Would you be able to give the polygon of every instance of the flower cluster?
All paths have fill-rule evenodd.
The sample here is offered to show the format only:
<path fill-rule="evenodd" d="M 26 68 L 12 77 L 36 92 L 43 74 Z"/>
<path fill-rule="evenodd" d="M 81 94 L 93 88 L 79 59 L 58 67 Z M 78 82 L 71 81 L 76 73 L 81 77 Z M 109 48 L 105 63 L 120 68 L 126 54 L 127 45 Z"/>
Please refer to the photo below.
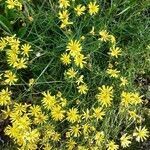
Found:
<path fill-rule="evenodd" d="M 143 112 L 143 97 L 137 89 L 131 87 L 130 77 L 125 74 L 123 66 L 120 60 L 124 54 L 122 48 L 119 47 L 118 39 L 109 31 L 105 28 L 99 27 L 94 23 L 87 27 L 83 26 L 81 30 L 78 34 L 76 29 L 72 26 L 79 23 L 77 20 L 84 16 L 84 19 L 89 19 L 89 23 L 101 10 L 99 4 L 96 0 L 80 3 L 74 0 L 59 0 L 53 3 L 59 7 L 56 7 L 57 17 L 56 22 L 58 18 L 61 23 L 57 32 L 61 31 L 65 37 L 61 42 L 61 54 L 58 56 L 61 63 L 62 75 L 63 79 L 61 86 L 57 85 L 51 88 L 39 89 L 40 86 L 36 86 L 38 80 L 49 66 L 44 69 L 37 79 L 31 78 L 27 84 L 23 84 L 24 89 L 15 87 L 19 81 L 19 76 L 22 72 L 26 71 L 32 49 L 30 44 L 23 42 L 15 36 L 7 36 L 0 39 L 0 52 L 5 58 L 6 64 L 1 72 L 0 77 L 1 88 L 0 91 L 0 112 L 3 120 L 9 120 L 9 123 L 4 130 L 4 133 L 13 140 L 18 149 L 23 150 L 34 150 L 38 149 L 49 150 L 57 149 L 78 150 L 116 150 L 128 148 L 135 142 L 143 142 L 149 138 L 149 130 L 144 123 L 145 115 Z M 101 49 L 101 45 L 107 47 L 104 55 L 107 57 L 107 61 L 103 60 L 105 64 L 105 68 L 99 70 L 94 68 L 94 64 L 91 55 L 95 56 L 95 52 L 102 53 Z M 6 0 L 8 9 L 22 8 L 20 1 L 16 0 Z M 37 53 L 37 58 L 41 57 L 40 53 Z M 92 51 L 88 49 L 91 45 Z"/>
<path fill-rule="evenodd" d="M 0 51 L 1 53 L 4 52 L 6 56 L 7 64 L 13 69 L 7 70 L 5 70 L 0 76 L 1 76 L 0 81 L 4 84 L 9 85 L 13 85 L 18 79 L 16 73 L 16 71 L 22 69 L 27 68 L 27 66 L 29 59 L 29 54 L 31 50 L 31 46 L 28 44 L 21 44 L 21 41 L 17 38 L 14 36 L 6 36 L 8 37 L 1 38 L 0 41 Z"/>

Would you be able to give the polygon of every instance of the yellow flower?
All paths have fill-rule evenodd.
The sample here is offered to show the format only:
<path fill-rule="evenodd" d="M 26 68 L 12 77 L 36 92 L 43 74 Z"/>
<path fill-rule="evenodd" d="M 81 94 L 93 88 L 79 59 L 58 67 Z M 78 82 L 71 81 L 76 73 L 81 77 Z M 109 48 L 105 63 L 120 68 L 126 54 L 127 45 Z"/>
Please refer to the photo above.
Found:
<path fill-rule="evenodd" d="M 4 88 L 1 92 L 0 90 L 0 106 L 9 105 L 11 101 L 11 93 L 12 95 L 11 91 L 7 90 L 9 89 L 7 87 L 6 90 Z"/>
<path fill-rule="evenodd" d="M 96 144 L 100 146 L 102 143 L 103 141 L 104 143 L 104 139 L 105 137 L 104 132 L 97 132 L 94 138 L 96 140 Z"/>
<path fill-rule="evenodd" d="M 79 124 L 76 125 L 71 127 L 70 132 L 71 135 L 73 135 L 73 137 L 79 137 L 81 133 L 80 129 Z"/>
<path fill-rule="evenodd" d="M 110 52 L 108 53 L 110 56 L 118 58 L 119 55 L 121 55 L 121 49 L 118 47 L 114 47 L 114 46 L 110 48 Z"/>
<path fill-rule="evenodd" d="M 105 42 L 108 41 L 109 41 L 109 33 L 105 30 L 103 30 L 99 32 L 100 37 L 101 36 L 100 40 Z"/>
<path fill-rule="evenodd" d="M 130 105 L 136 105 L 142 103 L 142 96 L 139 95 L 139 93 L 137 93 L 125 92 L 123 91 L 121 95 L 121 105 L 122 105 L 126 107 Z"/>
<path fill-rule="evenodd" d="M 75 68 L 71 68 L 67 70 L 66 75 L 68 75 L 69 78 L 74 78 L 76 75 L 77 73 L 78 72 L 73 69 Z"/>
<path fill-rule="evenodd" d="M 61 107 L 57 105 L 58 106 L 54 106 L 51 110 L 51 113 L 53 120 L 57 121 L 61 121 L 64 117 L 65 110 L 64 112 L 64 109 L 63 111 Z"/>
<path fill-rule="evenodd" d="M 85 83 L 77 87 L 79 93 L 82 94 L 86 94 L 88 90 L 88 87 Z"/>
<path fill-rule="evenodd" d="M 106 146 L 107 146 L 107 150 L 118 150 L 119 149 L 119 145 L 116 145 L 114 141 L 113 140 L 109 142 Z"/>
<path fill-rule="evenodd" d="M 90 15 L 96 15 L 94 14 L 98 13 L 99 9 L 99 5 L 96 5 L 96 2 L 90 2 L 88 5 Z"/>
<path fill-rule="evenodd" d="M 77 84 L 78 85 L 85 82 L 83 82 L 83 77 L 85 76 L 81 75 L 77 80 L 76 82 Z"/>
<path fill-rule="evenodd" d="M 72 24 L 73 24 L 73 22 L 69 22 L 68 19 L 64 19 L 63 21 L 62 19 L 62 23 L 60 27 L 60 28 L 64 28 L 69 25 Z"/>
<path fill-rule="evenodd" d="M 28 44 L 24 44 L 24 46 L 23 44 L 21 48 L 23 52 L 22 53 L 22 54 L 27 56 L 28 57 L 29 56 L 29 52 L 32 51 L 31 48 L 32 47 Z"/>
<path fill-rule="evenodd" d="M 136 137 L 136 141 L 140 142 L 141 140 L 143 142 L 145 140 L 149 137 L 149 133 L 147 129 L 144 127 L 143 128 L 140 126 L 138 127 L 140 128 L 136 127 L 136 131 L 133 133 L 133 137 L 134 135 Z"/>
<path fill-rule="evenodd" d="M 67 65 L 71 63 L 70 55 L 66 53 L 65 53 L 61 55 L 61 58 L 60 58 L 63 64 Z"/>
<path fill-rule="evenodd" d="M 132 138 L 129 134 L 127 137 L 127 134 L 123 134 L 120 139 L 121 143 L 121 146 L 124 148 L 129 147 L 130 143 L 131 145 L 131 140 Z"/>
<path fill-rule="evenodd" d="M 110 41 L 113 45 L 114 47 L 116 43 L 116 40 L 114 36 L 113 35 L 109 35 Z"/>
<path fill-rule="evenodd" d="M 63 20 L 67 19 L 68 21 L 69 15 L 67 10 L 63 10 L 62 13 L 60 10 L 59 15 L 59 19 L 62 20 Z"/>
<path fill-rule="evenodd" d="M 120 86 L 126 86 L 128 83 L 128 79 L 127 81 L 126 77 L 120 77 L 120 82 L 121 80 Z"/>
<path fill-rule="evenodd" d="M 135 120 L 139 118 L 139 117 L 136 113 L 136 111 L 128 111 L 128 112 L 130 116 L 129 120 L 130 119 L 131 120 Z"/>
<path fill-rule="evenodd" d="M 79 117 L 77 108 L 71 108 L 73 109 L 69 109 L 69 111 L 67 113 L 67 120 L 72 123 L 76 122 L 77 120 L 78 122 Z"/>
<path fill-rule="evenodd" d="M 6 135 L 9 135 L 11 137 L 18 137 L 20 133 L 20 129 L 19 131 L 18 126 L 19 125 L 15 124 L 12 126 L 8 125 L 5 129 L 5 131 L 4 131 Z"/>
<path fill-rule="evenodd" d="M 98 95 L 97 93 L 97 97 L 98 101 L 103 105 L 101 106 L 106 106 L 107 107 L 111 105 L 111 102 L 113 98 L 113 87 L 112 86 L 108 86 L 102 85 L 103 86 L 98 88 L 100 92 L 99 93 Z"/>
<path fill-rule="evenodd" d="M 14 105 L 13 112 L 21 115 L 21 114 L 25 113 L 28 106 L 27 104 L 24 105 L 20 103 L 15 103 Z"/>
<path fill-rule="evenodd" d="M 55 142 L 60 140 L 61 139 L 61 135 L 59 133 L 55 132 L 54 132 L 52 136 L 52 140 Z"/>
<path fill-rule="evenodd" d="M 120 71 L 119 71 L 115 69 L 110 69 L 108 68 L 106 72 L 106 73 L 110 75 L 110 77 L 118 78 Z"/>
<path fill-rule="evenodd" d="M 78 16 L 82 16 L 80 15 L 84 14 L 84 12 L 86 9 L 84 5 L 83 7 L 80 3 L 79 6 L 78 4 L 76 8 L 74 8 Z"/>
<path fill-rule="evenodd" d="M 97 121 L 100 120 L 102 120 L 104 115 L 105 115 L 105 112 L 101 109 L 103 108 L 99 107 L 97 108 L 93 108 L 94 114 L 93 112 L 93 117 L 95 117 Z"/>
<path fill-rule="evenodd" d="M 73 150 L 76 144 L 76 142 L 72 139 L 70 139 L 67 143 L 67 144 L 68 149 L 66 150 Z"/>
<path fill-rule="evenodd" d="M 16 5 L 16 4 L 15 0 L 7 0 L 6 3 L 7 3 L 7 7 L 10 9 L 14 9 Z"/>
<path fill-rule="evenodd" d="M 129 92 L 124 92 L 124 90 L 121 94 L 121 105 L 122 105 L 126 107 L 130 104 L 132 103 L 132 94 Z"/>
<path fill-rule="evenodd" d="M 56 103 L 56 99 L 54 95 L 53 97 L 48 90 L 47 93 L 45 92 L 42 93 L 44 97 L 42 100 L 43 105 L 46 109 L 51 110 L 52 108 L 53 107 L 54 107 Z"/>
<path fill-rule="evenodd" d="M 79 41 L 75 40 L 74 41 L 72 40 L 68 43 L 67 48 L 67 50 L 70 51 L 71 56 L 75 56 L 79 54 L 80 54 L 80 53 L 82 49 L 82 47 Z"/>
<path fill-rule="evenodd" d="M 18 80 L 15 74 L 14 74 L 10 71 L 5 71 L 4 77 L 6 78 L 5 81 L 6 84 L 12 85 Z"/>
<path fill-rule="evenodd" d="M 22 7 L 22 4 L 17 0 L 8 0 L 6 1 L 8 9 L 14 9 L 16 7 L 20 9 L 21 11 Z"/>
<path fill-rule="evenodd" d="M 4 110 L 2 110 L 2 114 L 4 117 L 4 119 L 6 119 L 10 116 L 11 112 L 10 107 L 8 105 L 7 108 Z M 1 106 L 1 102 L 0 104 Z M 0 99 L 0 101 L 1 101 L 1 100 Z"/>
<path fill-rule="evenodd" d="M 16 69 L 28 68 L 27 67 L 27 63 L 26 59 L 22 57 L 22 58 L 19 59 L 19 57 L 16 63 L 14 65 Z"/>
<path fill-rule="evenodd" d="M 3 38 L 1 38 L 0 43 L 0 51 L 2 51 L 7 45 L 7 41 Z"/>
<path fill-rule="evenodd" d="M 28 131 L 24 134 L 24 138 L 27 142 L 31 143 L 29 142 L 33 142 L 37 141 L 40 135 L 39 131 L 36 129 L 32 129 L 34 130 L 29 129 L 29 131 Z"/>
<path fill-rule="evenodd" d="M 40 114 L 42 112 L 40 106 L 36 105 L 32 105 L 34 106 L 30 106 L 30 110 L 29 111 L 31 115 L 36 116 Z"/>
<path fill-rule="evenodd" d="M 82 69 L 84 65 L 85 63 L 86 65 L 86 61 L 83 61 L 87 58 L 83 56 L 85 55 L 81 54 L 77 54 L 79 55 L 76 55 L 74 61 L 77 67 L 80 67 Z"/>
<path fill-rule="evenodd" d="M 84 123 L 86 124 L 82 125 L 83 133 L 84 135 L 88 135 L 91 131 L 92 130 L 91 127 L 88 123 Z"/>
<path fill-rule="evenodd" d="M 39 114 L 35 116 L 34 121 L 35 124 L 41 124 L 45 123 L 48 119 L 48 115 L 44 115 L 42 112 L 40 113 Z"/>
<path fill-rule="evenodd" d="M 18 60 L 18 54 L 14 53 L 12 50 L 8 50 L 7 53 L 7 61 L 9 65 L 15 68 Z"/>
<path fill-rule="evenodd" d="M 141 95 L 137 92 L 133 93 L 132 94 L 132 100 L 133 104 L 138 105 L 136 104 L 141 104 L 142 102 L 142 97 L 144 96 L 139 96 Z"/>
<path fill-rule="evenodd" d="M 66 7 L 70 6 L 69 0 L 59 0 L 59 7 L 62 8 L 68 8 Z"/>
<path fill-rule="evenodd" d="M 86 109 L 86 111 L 83 111 L 82 118 L 83 119 L 87 120 L 86 121 L 91 118 L 90 112 L 89 109 Z"/>

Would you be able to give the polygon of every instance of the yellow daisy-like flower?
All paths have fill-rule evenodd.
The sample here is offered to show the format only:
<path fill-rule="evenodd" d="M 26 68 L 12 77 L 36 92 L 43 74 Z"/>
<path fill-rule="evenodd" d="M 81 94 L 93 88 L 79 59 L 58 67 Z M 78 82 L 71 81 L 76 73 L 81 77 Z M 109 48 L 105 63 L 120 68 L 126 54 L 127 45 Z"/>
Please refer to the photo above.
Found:
<path fill-rule="evenodd" d="M 81 5 L 80 3 L 79 6 L 78 4 L 76 8 L 74 8 L 78 16 L 80 16 L 85 13 L 84 12 L 86 9 L 86 7 Z"/>
<path fill-rule="evenodd" d="M 70 6 L 70 4 L 69 0 L 59 0 L 59 7 L 62 8 L 68 8 L 66 7 Z"/>
<path fill-rule="evenodd" d="M 47 92 L 44 92 L 42 93 L 44 97 L 42 100 L 43 105 L 46 109 L 51 110 L 52 108 L 53 107 L 54 107 L 56 103 L 56 99 L 54 95 L 53 97 L 48 90 Z"/>
<path fill-rule="evenodd" d="M 83 119 L 87 121 L 87 120 L 91 118 L 90 112 L 89 109 L 86 109 L 86 111 L 83 111 L 82 118 Z"/>
<path fill-rule="evenodd" d="M 66 75 L 70 78 L 74 78 L 76 75 L 77 73 L 78 72 L 73 69 L 75 68 L 71 68 L 67 70 Z"/>
<path fill-rule="evenodd" d="M 113 140 L 109 142 L 106 146 L 107 146 L 107 150 L 118 150 L 119 149 L 119 145 L 115 144 L 115 142 Z"/>
<path fill-rule="evenodd" d="M 110 56 L 118 58 L 119 55 L 121 55 L 121 49 L 118 47 L 114 47 L 114 46 L 110 48 L 110 52 L 107 53 L 110 55 Z"/>
<path fill-rule="evenodd" d="M 14 65 L 15 68 L 18 69 L 27 68 L 27 63 L 26 59 L 22 57 L 23 58 L 18 59 L 17 61 Z"/>
<path fill-rule="evenodd" d="M 103 30 L 99 32 L 100 37 L 101 35 L 100 40 L 105 42 L 108 41 L 109 41 L 109 37 L 110 37 L 108 32 L 105 30 Z"/>
<path fill-rule="evenodd" d="M 68 150 L 73 150 L 75 146 L 77 143 L 72 139 L 70 139 L 67 143 L 66 148 L 67 146 Z"/>
<path fill-rule="evenodd" d="M 24 46 L 23 44 L 21 48 L 23 52 L 22 53 L 22 54 L 27 56 L 28 57 L 29 56 L 29 52 L 33 50 L 31 50 L 31 45 L 28 44 L 24 44 Z"/>
<path fill-rule="evenodd" d="M 126 107 L 132 103 L 132 94 L 129 92 L 124 92 L 124 90 L 121 94 L 121 105 L 125 106 Z"/>
<path fill-rule="evenodd" d="M 35 124 L 41 124 L 45 123 L 48 119 L 48 115 L 44 115 L 42 112 L 40 113 L 39 114 L 35 116 L 34 121 Z"/>
<path fill-rule="evenodd" d="M 69 111 L 67 113 L 67 120 L 72 123 L 76 122 L 77 120 L 78 122 L 79 116 L 77 108 L 71 108 L 73 109 L 69 109 Z"/>
<path fill-rule="evenodd" d="M 86 61 L 83 61 L 87 58 L 83 56 L 85 55 L 81 54 L 77 54 L 79 55 L 76 55 L 74 61 L 77 67 L 80 67 L 82 69 L 84 65 L 85 63 L 86 65 Z"/>
<path fill-rule="evenodd" d="M 90 2 L 88 5 L 90 15 L 96 15 L 94 14 L 98 13 L 99 9 L 99 5 L 96 4 L 96 2 Z"/>
<path fill-rule="evenodd" d="M 17 0 L 8 0 L 6 1 L 8 9 L 14 9 L 16 7 L 20 9 L 21 11 L 22 7 L 22 4 Z"/>
<path fill-rule="evenodd" d="M 132 94 L 132 103 L 136 105 L 139 104 L 143 103 L 142 102 L 142 97 L 144 96 L 139 96 L 141 95 L 137 92 L 133 93 Z"/>
<path fill-rule="evenodd" d="M 9 105 L 11 101 L 11 94 L 12 94 L 10 90 L 9 92 L 7 87 L 6 91 L 4 88 L 1 92 L 0 90 L 0 106 Z"/>
<path fill-rule="evenodd" d="M 6 1 L 8 9 L 14 9 L 16 5 L 16 4 L 15 0 L 8 0 Z"/>
<path fill-rule="evenodd" d="M 133 133 L 133 137 L 134 135 L 136 137 L 136 141 L 140 142 L 141 140 L 143 142 L 145 140 L 149 137 L 149 132 L 144 126 L 143 129 L 140 125 L 138 129 L 138 127 L 136 127 L 136 131 Z"/>
<path fill-rule="evenodd" d="M 63 111 L 61 107 L 57 105 L 58 106 L 54 106 L 51 110 L 51 113 L 53 120 L 57 121 L 61 121 L 64 117 L 65 110 L 64 112 L 64 109 Z"/>
<path fill-rule="evenodd" d="M 120 77 L 120 82 L 121 80 L 120 86 L 126 86 L 128 83 L 128 79 L 127 81 L 126 77 Z"/>
<path fill-rule="evenodd" d="M 4 119 L 7 119 L 10 115 L 12 110 L 11 110 L 9 106 L 7 106 L 5 110 L 2 110 L 2 115 Z M 1 104 L 1 99 L 0 101 L 0 106 Z"/>
<path fill-rule="evenodd" d="M 59 18 L 60 20 L 64 20 L 69 18 L 69 15 L 67 10 L 62 10 L 64 11 L 60 11 L 59 14 Z"/>
<path fill-rule="evenodd" d="M 130 147 L 129 146 L 131 143 L 131 139 L 133 138 L 129 135 L 125 134 L 123 134 L 120 139 L 121 143 L 121 146 L 124 148 Z"/>
<path fill-rule="evenodd" d="M 96 95 L 96 96 L 98 100 L 102 105 L 102 106 L 106 106 L 107 107 L 111 105 L 111 102 L 113 98 L 113 87 L 112 86 L 108 86 L 102 85 L 103 86 L 98 88 L 100 92 L 98 92 L 100 93 Z"/>
<path fill-rule="evenodd" d="M 68 19 L 64 19 L 63 21 L 62 19 L 62 22 L 60 26 L 60 28 L 64 28 L 69 25 L 74 23 L 72 21 L 71 23 Z"/>
<path fill-rule="evenodd" d="M 82 49 L 82 47 L 79 41 L 75 40 L 74 41 L 72 40 L 68 43 L 67 47 L 67 51 L 70 51 L 70 53 L 72 56 L 76 56 L 79 55 Z"/>
<path fill-rule="evenodd" d="M 110 77 L 118 78 L 120 71 L 119 71 L 115 69 L 107 69 L 106 73 L 110 75 Z"/>
<path fill-rule="evenodd" d="M 8 64 L 14 68 L 16 68 L 17 63 L 18 59 L 18 55 L 10 52 L 7 57 L 7 60 Z"/>
<path fill-rule="evenodd" d="M 139 117 L 136 113 L 135 109 L 134 111 L 130 111 L 130 109 L 128 112 L 130 116 L 129 119 L 132 120 L 137 120 Z"/>
<path fill-rule="evenodd" d="M 39 115 L 42 111 L 41 112 L 41 107 L 37 105 L 32 105 L 34 106 L 30 106 L 30 110 L 29 111 L 31 115 L 35 116 Z"/>
<path fill-rule="evenodd" d="M 83 82 L 83 77 L 85 76 L 81 75 L 77 80 L 76 82 L 77 84 L 78 85 L 85 82 Z"/>
<path fill-rule="evenodd" d="M 4 77 L 6 78 L 5 81 L 6 84 L 12 85 L 18 80 L 16 75 L 10 71 L 5 71 Z"/>
<path fill-rule="evenodd" d="M 102 120 L 104 115 L 105 115 L 105 112 L 101 109 L 103 108 L 99 107 L 97 108 L 93 108 L 94 114 L 93 112 L 93 117 L 94 117 L 98 120 L 96 121 L 101 120 Z"/>
<path fill-rule="evenodd" d="M 1 38 L 0 41 L 0 51 L 4 49 L 7 45 L 7 41 L 3 38 Z"/>
<path fill-rule="evenodd" d="M 70 55 L 66 53 L 64 53 L 60 56 L 62 57 L 60 58 L 63 64 L 67 65 L 71 63 Z"/>
<path fill-rule="evenodd" d="M 71 127 L 70 132 L 71 135 L 73 135 L 73 137 L 79 137 L 81 133 L 79 124 L 76 125 Z"/>
<path fill-rule="evenodd" d="M 101 143 L 105 141 L 104 140 L 105 136 L 103 131 L 101 132 L 97 132 L 94 138 L 96 140 L 96 144 L 99 145 L 103 144 Z"/>
<path fill-rule="evenodd" d="M 82 94 L 86 94 L 88 90 L 88 86 L 84 83 L 85 84 L 81 84 L 81 85 L 77 87 L 79 93 Z"/>

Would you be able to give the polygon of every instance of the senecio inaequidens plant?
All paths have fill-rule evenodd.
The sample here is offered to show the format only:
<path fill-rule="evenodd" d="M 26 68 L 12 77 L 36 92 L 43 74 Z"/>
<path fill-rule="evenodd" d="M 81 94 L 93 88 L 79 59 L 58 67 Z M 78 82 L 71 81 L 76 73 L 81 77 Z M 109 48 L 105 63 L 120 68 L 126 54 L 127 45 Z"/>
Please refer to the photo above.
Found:
<path fill-rule="evenodd" d="M 0 82 L 3 86 L 0 92 L 0 108 L 2 108 L 3 119 L 9 119 L 10 123 L 4 130 L 5 134 L 11 138 L 20 150 L 28 150 L 45 149 L 43 150 L 63 149 L 74 150 L 72 149 L 83 150 L 117 150 L 131 147 L 133 141 L 142 142 L 149 138 L 149 132 L 146 126 L 143 124 L 144 116 L 141 112 L 143 100 L 143 96 L 135 89 L 131 91 L 128 87 L 129 85 L 129 79 L 125 76 L 117 65 L 119 63 L 119 59 L 123 54 L 123 50 L 117 44 L 117 40 L 113 34 L 109 33 L 105 28 L 99 29 L 93 25 L 86 35 L 80 35 L 80 37 L 76 37 L 76 33 L 71 28 L 74 23 L 71 16 L 71 12 L 76 15 L 74 17 L 79 18 L 88 15 L 93 19 L 102 10 L 97 0 L 91 1 L 85 5 L 77 3 L 75 0 L 58 0 L 57 4 L 58 8 L 57 14 L 59 21 L 59 28 L 65 32 L 66 32 L 68 38 L 66 43 L 64 43 L 66 47 L 60 57 L 61 62 L 65 68 L 64 75 L 64 79 L 66 83 L 71 82 L 74 86 L 78 93 L 78 99 L 75 100 L 76 102 L 70 105 L 71 101 L 65 97 L 65 93 L 62 91 L 58 91 L 54 94 L 48 89 L 41 94 L 41 99 L 40 104 L 29 104 L 25 102 L 17 101 L 13 98 L 13 92 L 11 91 L 11 87 L 17 85 L 20 81 L 19 76 L 16 74 L 22 69 L 27 69 L 30 59 L 30 55 L 34 50 L 30 44 L 26 42 L 22 42 L 16 35 L 2 37 L 0 40 L 0 53 L 4 53 L 7 63 L 9 69 L 0 73 Z M 108 54 L 109 60 L 108 66 L 104 73 L 111 82 L 104 84 L 97 88 L 96 94 L 92 94 L 92 102 L 91 104 L 86 96 L 87 94 L 92 91 L 90 84 L 84 75 L 83 70 L 86 72 L 89 62 L 89 55 L 85 51 L 84 40 L 86 40 L 87 36 L 95 39 L 100 44 L 109 44 L 109 50 Z M 17 9 L 19 12 L 22 8 L 22 0 L 6 0 L 7 9 Z M 35 79 L 29 79 L 28 88 L 32 88 L 38 81 Z M 79 106 L 83 98 L 85 105 Z M 90 103 L 89 107 L 86 103 Z"/>

